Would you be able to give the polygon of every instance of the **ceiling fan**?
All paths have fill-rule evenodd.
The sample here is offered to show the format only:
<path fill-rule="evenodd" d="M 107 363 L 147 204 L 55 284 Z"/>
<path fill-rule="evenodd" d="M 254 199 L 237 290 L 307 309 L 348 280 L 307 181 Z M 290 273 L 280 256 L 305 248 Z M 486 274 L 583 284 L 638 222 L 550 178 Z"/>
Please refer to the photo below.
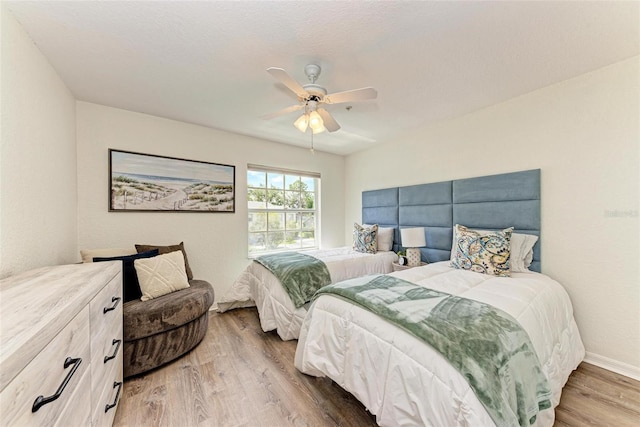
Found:
<path fill-rule="evenodd" d="M 262 116 L 263 119 L 269 119 L 300 110 L 304 110 L 303 114 L 294 122 L 294 126 L 304 133 L 309 127 L 314 135 L 325 130 L 332 132 L 339 130 L 340 126 L 328 111 L 321 106 L 325 104 L 336 104 L 368 100 L 377 98 L 377 92 L 373 87 L 368 87 L 328 94 L 326 89 L 315 83 L 321 71 L 321 67 L 316 64 L 307 64 L 304 69 L 310 83 L 301 85 L 288 74 L 284 69 L 273 67 L 268 68 L 267 72 L 290 90 L 296 94 L 300 103 L 286 108 L 277 112 Z"/>

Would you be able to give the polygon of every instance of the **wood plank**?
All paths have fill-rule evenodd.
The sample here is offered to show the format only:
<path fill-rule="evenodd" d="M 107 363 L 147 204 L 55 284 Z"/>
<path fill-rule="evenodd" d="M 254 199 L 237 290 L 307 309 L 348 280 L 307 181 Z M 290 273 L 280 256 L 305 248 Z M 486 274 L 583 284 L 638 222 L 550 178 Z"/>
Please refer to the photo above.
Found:
<path fill-rule="evenodd" d="M 586 363 L 582 363 L 577 370 L 573 372 L 564 388 L 560 403 L 556 410 L 556 425 L 581 426 L 636 426 L 640 424 L 640 382 Z"/>
<path fill-rule="evenodd" d="M 116 414 L 114 426 L 151 425 L 174 426 L 209 425 L 232 426 L 260 425 L 327 426 L 376 426 L 375 417 L 368 412 L 359 401 L 328 378 L 317 378 L 304 375 L 296 370 L 293 363 L 297 341 L 281 341 L 277 334 L 262 332 L 255 308 L 233 310 L 223 314 L 211 313 L 208 332 L 200 345 L 183 357 L 158 369 L 125 381 L 122 400 Z M 583 363 L 572 375 L 564 389 L 561 402 L 556 411 L 556 427 L 603 426 L 636 426 L 640 418 L 640 383 L 625 377 L 588 364 Z"/>

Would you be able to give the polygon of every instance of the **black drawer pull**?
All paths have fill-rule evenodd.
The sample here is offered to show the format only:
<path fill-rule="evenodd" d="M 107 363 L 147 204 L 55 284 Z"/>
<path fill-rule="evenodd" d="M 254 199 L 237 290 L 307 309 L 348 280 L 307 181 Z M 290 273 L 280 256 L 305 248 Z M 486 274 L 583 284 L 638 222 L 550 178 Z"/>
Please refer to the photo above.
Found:
<path fill-rule="evenodd" d="M 110 311 L 115 310 L 121 298 L 119 297 L 112 297 L 113 306 L 109 307 L 104 307 L 103 310 L 103 314 L 105 314 Z"/>
<path fill-rule="evenodd" d="M 77 370 L 82 361 L 81 357 L 73 359 L 69 357 L 67 357 L 64 363 L 64 369 L 68 368 L 69 366 L 74 365 L 70 372 L 66 376 L 56 392 L 52 396 L 45 397 L 41 395 L 36 398 L 33 404 L 32 409 L 33 414 L 43 406 L 54 401 L 59 398 L 62 393 Z"/>
<path fill-rule="evenodd" d="M 113 339 L 112 343 L 112 347 L 114 345 L 116 345 L 116 347 L 112 355 L 110 356 L 105 356 L 104 358 L 104 362 L 102 363 L 106 363 L 110 360 L 114 359 L 116 356 L 119 350 L 121 344 L 121 340 L 115 339 Z"/>
<path fill-rule="evenodd" d="M 118 388 L 113 404 L 107 404 L 105 407 L 105 413 L 106 413 L 111 409 L 115 407 L 116 407 L 119 397 L 120 392 L 123 384 L 122 382 L 114 382 L 113 387 L 114 388 L 118 387 Z"/>

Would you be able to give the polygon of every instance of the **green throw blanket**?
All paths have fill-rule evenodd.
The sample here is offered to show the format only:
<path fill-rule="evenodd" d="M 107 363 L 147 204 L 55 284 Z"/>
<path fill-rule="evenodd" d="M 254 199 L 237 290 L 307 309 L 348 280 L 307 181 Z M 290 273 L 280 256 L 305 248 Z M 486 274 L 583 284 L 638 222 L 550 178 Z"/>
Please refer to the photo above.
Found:
<path fill-rule="evenodd" d="M 280 281 L 284 288 L 291 298 L 296 308 L 298 308 L 309 302 L 316 291 L 322 287 L 331 283 L 331 279 L 329 271 L 324 262 L 314 257 L 297 252 L 284 252 L 280 253 L 260 256 L 254 260 L 259 263 L 272 272 Z"/>
<path fill-rule="evenodd" d="M 497 426 L 527 426 L 535 422 L 538 412 L 551 407 L 551 392 L 546 378 L 541 369 L 540 363 L 526 331 L 508 314 L 490 305 L 476 301 L 425 288 L 392 276 L 380 276 L 356 279 L 338 283 L 320 289 L 314 298 L 324 294 L 334 294 L 356 303 L 403 328 L 430 345 L 447 359 L 465 378 Z"/>

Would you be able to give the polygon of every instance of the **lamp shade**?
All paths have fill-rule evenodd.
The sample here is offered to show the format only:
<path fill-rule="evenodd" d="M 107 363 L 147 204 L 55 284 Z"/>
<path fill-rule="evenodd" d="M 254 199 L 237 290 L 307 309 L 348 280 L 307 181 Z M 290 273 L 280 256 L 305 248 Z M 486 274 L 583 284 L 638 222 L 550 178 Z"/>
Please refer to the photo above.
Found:
<path fill-rule="evenodd" d="M 414 228 L 403 228 L 400 230 L 401 234 L 401 242 L 403 247 L 410 248 L 422 247 L 426 246 L 425 233 L 423 227 L 416 227 Z"/>
<path fill-rule="evenodd" d="M 309 117 L 306 113 L 302 115 L 294 122 L 294 126 L 304 133 L 307 129 L 309 121 Z"/>
<path fill-rule="evenodd" d="M 324 131 L 324 125 L 323 121 L 321 117 L 317 112 L 318 111 L 312 111 L 309 115 L 309 126 L 312 130 L 314 134 L 317 133 Z"/>

